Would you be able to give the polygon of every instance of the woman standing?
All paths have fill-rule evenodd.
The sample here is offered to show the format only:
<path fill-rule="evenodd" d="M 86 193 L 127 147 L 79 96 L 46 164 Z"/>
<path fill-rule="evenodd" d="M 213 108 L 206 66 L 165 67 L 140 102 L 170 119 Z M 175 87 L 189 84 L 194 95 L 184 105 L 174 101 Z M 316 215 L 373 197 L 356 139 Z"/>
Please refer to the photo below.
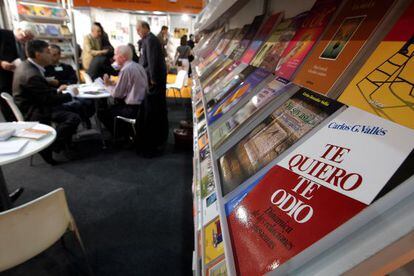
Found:
<path fill-rule="evenodd" d="M 176 63 L 177 65 L 180 61 L 181 63 L 182 68 L 188 72 L 189 70 L 189 56 L 192 55 L 191 47 L 187 45 L 187 36 L 185 35 L 184 34 L 181 38 L 180 42 L 180 46 L 178 46 L 176 52 L 175 57 Z"/>

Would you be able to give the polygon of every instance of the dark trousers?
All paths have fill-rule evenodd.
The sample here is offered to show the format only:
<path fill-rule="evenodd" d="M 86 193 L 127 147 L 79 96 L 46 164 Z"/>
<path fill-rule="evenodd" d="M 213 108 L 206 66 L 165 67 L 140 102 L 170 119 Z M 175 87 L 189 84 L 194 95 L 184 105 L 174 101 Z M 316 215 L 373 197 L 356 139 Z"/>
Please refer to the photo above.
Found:
<path fill-rule="evenodd" d="M 156 151 L 158 147 L 164 145 L 168 138 L 169 129 L 168 115 L 166 101 L 166 84 L 151 87 L 142 105 L 142 109 L 136 127 L 137 131 L 136 146 L 138 152 L 152 152 Z"/>
<path fill-rule="evenodd" d="M 120 116 L 133 119 L 137 119 L 140 108 L 140 105 L 130 105 L 120 102 L 115 104 L 104 110 L 98 110 L 98 117 L 100 120 L 112 135 L 114 134 L 114 120 L 116 116 Z M 117 123 L 117 133 L 120 136 L 125 136 L 130 135 L 131 127 L 126 122 L 119 120 Z"/>
<path fill-rule="evenodd" d="M 90 99 L 81 99 L 75 98 L 71 101 L 63 104 L 64 109 L 67 111 L 73 112 L 79 115 L 81 119 L 85 121 L 92 116 L 95 112 L 95 108 L 94 101 Z"/>
<path fill-rule="evenodd" d="M 56 139 L 52 145 L 46 149 L 40 152 L 41 156 L 47 161 L 52 158 L 52 150 L 59 151 L 65 149 L 65 146 L 71 142 L 72 135 L 76 133 L 77 128 L 81 121 L 80 116 L 74 112 L 66 111 L 63 106 L 58 106 L 53 108 L 51 116 L 51 122 L 39 121 L 50 126 L 53 122 L 55 125 L 55 129 L 57 134 Z"/>

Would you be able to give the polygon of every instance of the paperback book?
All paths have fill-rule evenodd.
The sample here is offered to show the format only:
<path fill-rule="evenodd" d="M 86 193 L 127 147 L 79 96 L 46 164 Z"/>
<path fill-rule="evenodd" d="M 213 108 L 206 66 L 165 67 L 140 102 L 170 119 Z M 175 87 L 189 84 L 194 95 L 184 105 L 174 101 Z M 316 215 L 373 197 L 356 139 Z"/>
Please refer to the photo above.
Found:
<path fill-rule="evenodd" d="M 312 92 L 306 89 L 301 89 L 282 105 L 274 111 L 260 123 L 249 133 L 220 157 L 218 161 L 218 165 L 223 195 L 227 194 L 272 161 L 309 131 L 342 106 L 340 103 Z"/>
<path fill-rule="evenodd" d="M 391 122 L 356 108 L 350 107 L 334 118 L 305 142 L 284 158 L 260 179 L 233 201 L 226 208 L 228 222 L 237 272 L 241 275 L 251 275 L 264 274 L 275 269 L 345 223 L 373 202 L 376 197 L 400 166 L 404 163 L 414 161 L 406 159 L 414 147 L 414 131 Z M 379 147 L 382 150 L 378 159 Z M 403 141 L 396 145 L 394 141 Z"/>
<path fill-rule="evenodd" d="M 281 78 L 277 77 L 272 77 L 271 81 L 267 83 L 265 87 L 258 91 L 259 92 L 255 95 L 232 116 L 226 121 L 221 124 L 220 126 L 213 130 L 211 139 L 212 144 L 215 149 L 223 143 L 228 137 L 245 123 L 248 119 L 253 117 L 257 111 L 258 111 L 274 99 L 277 98 L 294 85 Z"/>
<path fill-rule="evenodd" d="M 272 35 L 268 42 L 264 44 L 263 49 L 260 50 L 256 58 L 252 62 L 255 66 L 259 66 L 265 69 L 270 72 L 274 72 L 277 64 L 283 52 L 293 37 L 307 15 L 307 11 L 292 18 L 287 19 L 281 22 L 277 27 L 275 31 Z"/>
<path fill-rule="evenodd" d="M 357 107 L 402 125 L 414 129 L 414 31 L 411 29 L 414 24 L 414 3 L 412 3 L 362 67 L 339 98 L 340 101 L 348 105 Z"/>
<path fill-rule="evenodd" d="M 347 69 L 364 46 L 369 38 L 378 30 L 378 27 L 394 4 L 395 0 L 387 0 L 381 1 L 375 0 L 367 1 L 351 0 L 346 2 L 330 26 L 329 26 L 319 42 L 306 61 L 301 67 L 293 82 L 317 92 L 334 97 L 337 92 L 336 89 L 331 89 L 334 85 L 345 73 Z"/>
<path fill-rule="evenodd" d="M 246 34 L 242 40 L 237 48 L 233 52 L 230 56 L 231 59 L 236 61 L 240 59 L 245 51 L 248 47 L 253 39 L 257 31 L 260 27 L 265 17 L 265 15 L 260 15 L 255 17 Z"/>
<path fill-rule="evenodd" d="M 220 118 L 225 114 L 231 110 L 238 102 L 245 97 L 259 86 L 261 82 L 267 78 L 270 74 L 269 72 L 261 68 L 258 68 L 252 72 L 245 80 L 241 79 L 242 81 L 236 88 L 215 105 L 208 114 L 208 124 L 210 125 Z"/>
<path fill-rule="evenodd" d="M 241 59 L 242 64 L 243 63 L 250 63 L 250 62 L 263 43 L 269 36 L 272 32 L 276 25 L 280 22 L 283 17 L 283 13 L 277 13 L 272 15 L 263 23 L 263 24 L 255 37 L 243 55 Z"/>
<path fill-rule="evenodd" d="M 340 0 L 318 0 L 311 9 L 294 36 L 286 47 L 280 58 L 276 67 L 275 74 L 286 79 L 290 80 L 292 76 L 305 58 L 321 35 L 332 18 L 340 3 Z"/>
<path fill-rule="evenodd" d="M 204 263 L 206 266 L 208 265 L 217 259 L 224 257 L 224 245 L 220 219 L 221 218 L 217 217 L 207 224 L 203 229 L 204 233 Z"/>

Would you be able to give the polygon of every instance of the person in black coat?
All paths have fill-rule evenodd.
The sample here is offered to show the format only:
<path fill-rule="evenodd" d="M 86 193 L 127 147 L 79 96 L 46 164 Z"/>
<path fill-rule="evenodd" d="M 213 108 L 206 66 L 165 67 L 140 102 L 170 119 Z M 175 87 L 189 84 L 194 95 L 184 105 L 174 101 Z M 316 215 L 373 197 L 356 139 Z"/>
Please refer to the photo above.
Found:
<path fill-rule="evenodd" d="M 168 137 L 169 127 L 166 100 L 166 84 L 167 72 L 165 59 L 160 41 L 154 34 L 150 32 L 150 28 L 148 23 L 140 20 L 137 24 L 137 32 L 141 38 L 141 46 L 139 62 L 144 68 L 147 74 L 149 87 L 148 94 L 144 101 L 144 104 L 140 114 L 137 127 L 138 131 L 137 144 L 137 150 L 147 156 L 152 157 L 160 152 Z"/>
<path fill-rule="evenodd" d="M 34 37 L 32 32 L 29 30 L 18 29 L 14 32 L 10 30 L 0 29 L 0 92 L 6 92 L 12 95 L 12 87 L 13 73 L 16 67 L 16 64 L 12 62 L 18 59 L 24 60 L 26 57 L 23 49 L 23 44 L 30 40 Z M 3 115 L 6 121 L 12 121 L 16 120 L 15 116 L 5 100 L 0 97 L 0 108 Z"/>
<path fill-rule="evenodd" d="M 67 87 L 64 84 L 57 89 L 51 86 L 44 77 L 44 67 L 48 65 L 50 61 L 50 52 L 48 43 L 41 40 L 32 40 L 27 43 L 26 50 L 28 56 L 27 60 L 22 62 L 15 70 L 13 82 L 13 96 L 16 103 L 23 115 L 25 120 L 30 121 L 38 121 L 41 123 L 49 125 L 54 122 L 56 126 L 57 137 L 51 148 L 42 151 L 41 156 L 50 164 L 56 164 L 56 162 L 52 157 L 52 149 L 57 150 L 62 150 L 71 139 L 81 121 L 79 116 L 75 113 L 64 110 L 62 104 L 72 100 L 72 95 L 68 93 L 66 94 L 60 93 Z M 78 91 L 72 90 L 73 96 Z"/>

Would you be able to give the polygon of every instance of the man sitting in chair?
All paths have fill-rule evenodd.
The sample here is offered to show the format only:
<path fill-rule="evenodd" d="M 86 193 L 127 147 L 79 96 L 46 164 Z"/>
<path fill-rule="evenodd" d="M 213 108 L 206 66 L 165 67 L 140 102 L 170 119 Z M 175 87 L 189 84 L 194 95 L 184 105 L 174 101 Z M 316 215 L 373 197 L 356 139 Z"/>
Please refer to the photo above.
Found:
<path fill-rule="evenodd" d="M 40 40 L 33 40 L 26 43 L 26 51 L 28 58 L 19 65 L 14 73 L 13 84 L 13 94 L 15 102 L 23 114 L 26 121 L 38 121 L 49 126 L 53 121 L 56 125 L 57 137 L 51 148 L 42 151 L 41 155 L 48 164 L 56 165 L 56 161 L 52 157 L 52 149 L 56 151 L 64 150 L 67 144 L 71 142 L 71 136 L 75 133 L 80 122 L 79 116 L 75 113 L 67 111 L 63 108 L 63 103 L 71 101 L 73 96 L 78 93 L 76 89 L 64 95 L 62 91 L 67 88 L 65 84 L 56 89 L 49 84 L 44 75 L 45 71 L 44 67 L 49 65 L 51 57 L 47 42 Z"/>
<path fill-rule="evenodd" d="M 128 45 L 123 45 L 116 48 L 114 57 L 115 61 L 120 68 L 119 78 L 116 84 L 110 80 L 108 75 L 104 75 L 104 83 L 107 90 L 108 90 L 115 100 L 115 104 L 110 107 L 109 109 L 100 111 L 98 115 L 99 118 L 108 130 L 113 133 L 114 129 L 114 119 L 116 116 L 120 116 L 133 119 L 137 118 L 141 103 L 145 97 L 148 89 L 148 79 L 144 68 L 131 60 L 133 55 L 131 49 Z M 128 134 L 128 129 L 121 125 L 118 126 L 117 133 Z"/>

